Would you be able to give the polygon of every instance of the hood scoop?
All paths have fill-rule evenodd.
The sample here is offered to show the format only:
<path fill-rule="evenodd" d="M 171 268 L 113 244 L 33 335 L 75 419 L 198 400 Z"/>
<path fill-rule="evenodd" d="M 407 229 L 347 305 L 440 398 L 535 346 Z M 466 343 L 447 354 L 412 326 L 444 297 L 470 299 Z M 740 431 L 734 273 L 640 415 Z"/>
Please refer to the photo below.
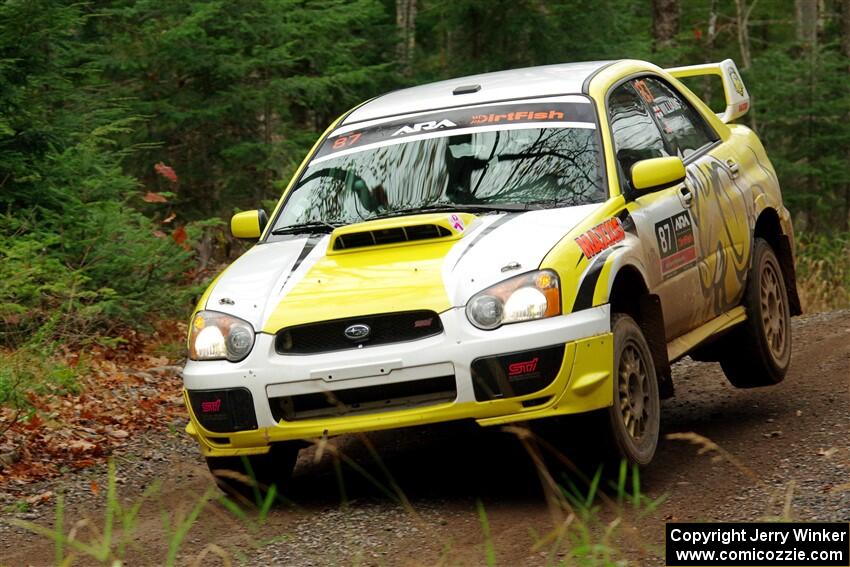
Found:
<path fill-rule="evenodd" d="M 434 213 L 429 214 L 381 219 L 340 227 L 332 232 L 327 254 L 336 254 L 359 251 L 364 249 L 392 247 L 440 241 L 456 240 L 463 236 L 469 225 L 477 217 L 468 213 Z"/>

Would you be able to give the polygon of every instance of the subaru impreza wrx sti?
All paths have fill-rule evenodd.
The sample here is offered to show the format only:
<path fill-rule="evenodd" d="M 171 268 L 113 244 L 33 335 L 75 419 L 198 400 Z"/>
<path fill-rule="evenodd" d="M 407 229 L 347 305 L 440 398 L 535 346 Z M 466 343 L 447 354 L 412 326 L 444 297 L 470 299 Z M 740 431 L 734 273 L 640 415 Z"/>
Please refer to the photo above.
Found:
<path fill-rule="evenodd" d="M 736 387 L 767 386 L 783 380 L 791 357 L 790 317 L 801 312 L 795 284 L 793 228 L 771 163 L 755 133 L 732 122 L 747 112 L 750 98 L 733 61 L 664 70 L 646 62 L 624 60 L 547 66 L 472 76 L 396 91 L 361 104 L 331 125 L 298 169 L 270 217 L 262 210 L 239 213 L 230 222 L 234 236 L 259 241 L 209 285 L 192 315 L 183 379 L 189 426 L 212 470 L 247 470 L 266 486 L 286 480 L 305 439 L 457 420 L 474 420 L 483 427 L 596 411 L 600 428 L 581 435 L 597 435 L 622 458 L 640 465 L 650 462 L 659 440 L 660 399 L 673 394 L 670 364 L 684 356 L 717 361 Z M 726 107 L 716 114 L 679 79 L 713 75 L 722 81 Z"/>

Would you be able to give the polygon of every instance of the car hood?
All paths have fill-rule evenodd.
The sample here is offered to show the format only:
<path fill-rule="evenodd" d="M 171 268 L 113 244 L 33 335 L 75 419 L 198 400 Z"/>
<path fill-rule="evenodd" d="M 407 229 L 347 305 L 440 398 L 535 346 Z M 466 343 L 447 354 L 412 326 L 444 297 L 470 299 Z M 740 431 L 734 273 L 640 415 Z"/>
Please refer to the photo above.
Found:
<path fill-rule="evenodd" d="M 514 275 L 537 269 L 548 252 L 574 227 L 597 209 L 599 204 L 565 208 L 477 216 L 445 213 L 399 217 L 408 228 L 419 220 L 433 222 L 436 216 L 447 221 L 452 234 L 443 238 L 410 242 L 395 246 L 365 246 L 340 252 L 335 244 L 338 234 L 291 237 L 255 246 L 228 267 L 215 283 L 204 308 L 228 313 L 249 321 L 257 329 L 272 333 L 282 328 L 311 322 L 389 312 L 425 309 L 439 312 L 464 305 L 473 294 Z M 381 223 L 380 229 L 392 223 L 393 218 L 343 227 L 347 232 Z"/>

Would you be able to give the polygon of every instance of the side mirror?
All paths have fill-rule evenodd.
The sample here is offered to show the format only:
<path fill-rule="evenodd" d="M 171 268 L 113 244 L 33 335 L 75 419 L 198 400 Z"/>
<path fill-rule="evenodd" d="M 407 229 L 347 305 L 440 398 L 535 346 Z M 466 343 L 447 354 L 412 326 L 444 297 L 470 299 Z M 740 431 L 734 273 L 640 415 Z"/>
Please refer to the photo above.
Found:
<path fill-rule="evenodd" d="M 632 188 L 639 193 L 643 193 L 671 186 L 680 183 L 685 179 L 686 171 L 683 161 L 678 157 L 660 157 L 638 161 L 632 167 L 630 173 Z"/>
<path fill-rule="evenodd" d="M 235 214 L 231 219 L 230 227 L 232 235 L 237 238 L 255 240 L 259 238 L 268 221 L 267 213 L 262 208 L 257 210 L 246 211 Z"/>

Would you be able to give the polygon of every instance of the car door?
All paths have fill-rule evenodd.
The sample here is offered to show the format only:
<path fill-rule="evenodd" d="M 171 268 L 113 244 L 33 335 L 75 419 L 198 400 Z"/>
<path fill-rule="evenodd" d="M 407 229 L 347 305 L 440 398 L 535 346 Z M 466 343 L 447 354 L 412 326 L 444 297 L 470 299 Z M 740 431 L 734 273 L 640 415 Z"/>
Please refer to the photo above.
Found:
<path fill-rule="evenodd" d="M 659 296 L 663 311 L 666 335 L 669 341 L 693 328 L 694 312 L 702 298 L 697 265 L 700 257 L 696 228 L 689 209 L 693 201 L 690 191 L 684 183 L 649 193 L 636 194 L 629 185 L 629 173 L 634 163 L 646 159 L 676 155 L 676 150 L 662 134 L 657 121 L 650 109 L 650 94 L 642 83 L 632 80 L 613 87 L 607 99 L 607 108 L 622 191 L 629 198 L 635 199 L 628 206 L 644 251 L 645 269 L 651 290 Z"/>
<path fill-rule="evenodd" d="M 697 265 L 701 300 L 694 303 L 697 308 L 689 325 L 694 327 L 728 310 L 739 303 L 745 284 L 751 244 L 747 208 L 747 190 L 740 177 L 731 142 L 723 142 L 681 93 L 659 77 L 648 76 L 633 82 L 640 91 L 671 152 L 684 160 L 687 170 L 686 185 L 693 197 L 689 212 L 695 226 L 701 252 Z"/>

